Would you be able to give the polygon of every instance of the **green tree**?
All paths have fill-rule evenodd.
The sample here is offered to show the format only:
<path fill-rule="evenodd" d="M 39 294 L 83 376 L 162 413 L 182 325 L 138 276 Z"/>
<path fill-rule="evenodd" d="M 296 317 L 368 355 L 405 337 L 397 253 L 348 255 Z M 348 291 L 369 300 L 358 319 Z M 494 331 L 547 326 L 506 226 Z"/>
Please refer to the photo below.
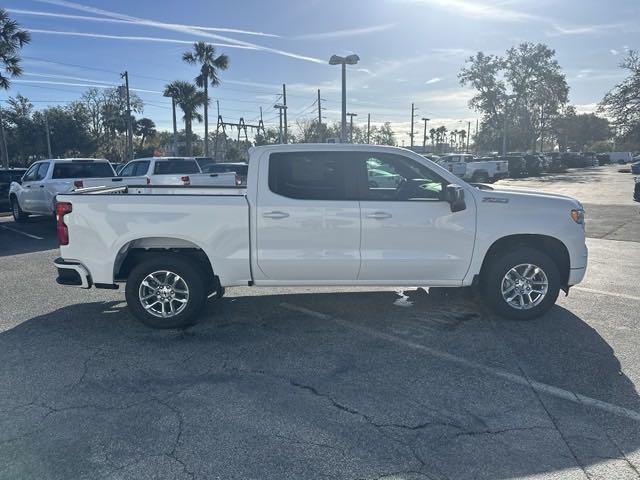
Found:
<path fill-rule="evenodd" d="M 626 144 L 625 148 L 640 149 L 640 53 L 632 49 L 620 65 L 620 67 L 629 71 L 629 76 L 622 82 L 618 84 L 609 92 L 605 96 L 600 105 L 599 109 L 613 119 L 613 124 L 617 131 L 619 139 L 622 143 Z"/>
<path fill-rule="evenodd" d="M 136 121 L 135 128 L 135 135 L 141 137 L 139 146 L 140 150 L 144 148 L 145 140 L 156 135 L 157 132 L 155 123 L 150 119 L 145 117 L 140 119 Z"/>
<path fill-rule="evenodd" d="M 209 84 L 213 87 L 218 86 L 220 82 L 218 75 L 218 70 L 227 70 L 229 63 L 227 55 L 223 54 L 216 56 L 215 46 L 202 41 L 194 43 L 192 51 L 185 52 L 182 57 L 184 61 L 190 64 L 198 64 L 200 67 L 200 73 L 195 79 L 196 83 L 199 87 L 204 88 L 204 125 L 205 129 L 204 144 L 204 155 L 208 156 L 209 152 L 208 147 L 208 106 L 209 102 L 208 89 Z"/>
<path fill-rule="evenodd" d="M 19 51 L 24 45 L 29 43 L 31 38 L 29 32 L 21 29 L 18 23 L 10 18 L 6 10 L 0 8 L 0 60 L 2 64 L 0 72 L 0 89 L 8 90 L 10 86 L 10 78 L 14 78 L 22 75 L 22 69 L 20 65 L 20 60 Z"/>
<path fill-rule="evenodd" d="M 186 150 L 188 156 L 192 156 L 193 152 L 193 141 L 192 124 L 194 120 L 200 122 L 202 121 L 202 116 L 198 111 L 199 108 L 206 104 L 206 98 L 204 93 L 196 88 L 196 86 L 186 81 L 176 80 L 165 86 L 165 90 L 171 90 L 175 95 L 174 97 L 177 104 L 183 112 L 183 120 L 185 124 Z"/>
<path fill-rule="evenodd" d="M 390 122 L 386 122 L 381 126 L 373 130 L 371 134 L 371 138 L 374 144 L 379 145 L 389 145 L 394 146 L 397 144 L 395 135 L 391 126 Z"/>
<path fill-rule="evenodd" d="M 568 85 L 555 56 L 555 51 L 543 44 L 524 43 L 509 49 L 504 57 L 489 55 L 479 52 L 469 59 L 459 75 L 461 85 L 472 87 L 476 92 L 468 105 L 482 114 L 482 130 L 478 133 L 476 141 L 481 149 L 495 150 L 501 148 L 503 127 L 508 124 L 508 149 L 535 150 L 537 140 L 549 130 L 561 113 L 562 108 L 568 101 Z"/>
<path fill-rule="evenodd" d="M 564 114 L 559 117 L 554 124 L 553 133 L 557 139 L 560 150 L 565 151 L 569 150 L 576 151 L 584 150 L 586 146 L 601 141 L 605 141 L 609 139 L 611 135 L 611 131 L 609 121 L 592 113 L 588 114 L 577 114 L 574 107 L 570 106 L 566 108 Z"/>

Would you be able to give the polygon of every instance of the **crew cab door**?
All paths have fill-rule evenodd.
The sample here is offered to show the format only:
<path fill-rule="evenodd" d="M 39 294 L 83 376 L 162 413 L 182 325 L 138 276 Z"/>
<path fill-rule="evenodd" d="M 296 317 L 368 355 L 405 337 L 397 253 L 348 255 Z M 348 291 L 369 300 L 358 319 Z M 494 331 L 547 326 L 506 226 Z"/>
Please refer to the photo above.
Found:
<path fill-rule="evenodd" d="M 457 284 L 463 280 L 470 264 L 475 238 L 476 209 L 472 198 L 468 196 L 466 200 L 466 209 L 452 213 L 450 204 L 445 200 L 444 191 L 447 182 L 424 164 L 413 158 L 394 153 L 362 152 L 352 152 L 358 156 L 359 197 L 361 208 L 362 231 L 361 238 L 361 264 L 359 280 L 369 281 L 390 282 Z M 367 182 L 368 170 L 385 170 L 401 179 L 397 186 L 376 187 Z"/>
<path fill-rule="evenodd" d="M 44 185 L 43 181 L 47 173 L 49 166 L 49 162 L 39 162 L 33 164 L 24 175 L 22 183 L 22 189 L 19 200 L 22 209 L 28 212 L 35 213 L 42 213 L 44 206 Z"/>
<path fill-rule="evenodd" d="M 266 281 L 308 283 L 351 281 L 356 280 L 360 264 L 360 217 L 359 204 L 350 191 L 347 179 L 354 179 L 348 172 L 349 166 L 344 160 L 345 152 L 309 152 L 301 151 L 272 153 L 269 158 L 260 162 L 257 208 L 257 264 Z"/>

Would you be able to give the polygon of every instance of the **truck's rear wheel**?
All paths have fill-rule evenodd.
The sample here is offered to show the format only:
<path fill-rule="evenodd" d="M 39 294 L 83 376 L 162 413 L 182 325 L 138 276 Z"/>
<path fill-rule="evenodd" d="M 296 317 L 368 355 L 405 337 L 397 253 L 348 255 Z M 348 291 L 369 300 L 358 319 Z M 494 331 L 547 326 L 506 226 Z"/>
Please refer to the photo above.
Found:
<path fill-rule="evenodd" d="M 172 255 L 155 256 L 143 261 L 134 267 L 130 273 L 126 285 L 126 297 L 127 303 L 132 313 L 147 326 L 160 329 L 183 328 L 194 324 L 197 316 L 203 308 L 207 297 L 204 278 L 201 271 L 195 263 L 188 259 Z"/>
<path fill-rule="evenodd" d="M 489 178 L 488 173 L 484 172 L 476 172 L 473 174 L 472 181 L 474 183 L 489 183 Z"/>
<path fill-rule="evenodd" d="M 16 197 L 11 197 L 11 204 L 12 214 L 15 222 L 20 223 L 25 222 L 29 215 L 22 210 Z"/>
<path fill-rule="evenodd" d="M 560 288 L 560 274 L 555 262 L 546 254 L 534 249 L 523 247 L 492 259 L 482 279 L 485 298 L 490 307 L 500 316 L 521 320 L 533 319 L 542 315 L 552 307 L 557 299 Z"/>

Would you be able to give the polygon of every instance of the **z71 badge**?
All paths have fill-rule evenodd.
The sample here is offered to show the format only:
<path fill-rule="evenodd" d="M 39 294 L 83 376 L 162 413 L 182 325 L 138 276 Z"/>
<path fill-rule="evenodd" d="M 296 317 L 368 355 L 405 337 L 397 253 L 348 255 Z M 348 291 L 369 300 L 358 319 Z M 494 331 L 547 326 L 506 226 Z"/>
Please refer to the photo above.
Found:
<path fill-rule="evenodd" d="M 492 203 L 509 203 L 509 199 L 505 198 L 495 197 L 484 197 L 481 202 Z"/>

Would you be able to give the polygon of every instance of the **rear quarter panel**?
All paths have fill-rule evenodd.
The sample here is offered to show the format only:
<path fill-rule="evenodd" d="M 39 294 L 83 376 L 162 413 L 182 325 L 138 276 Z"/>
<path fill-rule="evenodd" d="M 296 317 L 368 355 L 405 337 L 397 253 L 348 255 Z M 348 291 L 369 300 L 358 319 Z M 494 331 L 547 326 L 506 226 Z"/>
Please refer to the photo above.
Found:
<path fill-rule="evenodd" d="M 84 195 L 61 195 L 58 200 L 71 202 L 73 211 L 64 218 L 69 230 L 69 245 L 60 247 L 61 256 L 67 260 L 76 260 L 85 265 L 90 272 L 94 283 L 113 283 L 114 267 L 118 253 L 131 241 L 146 238 L 171 238 L 190 242 L 203 250 L 207 255 L 213 267 L 215 274 L 219 276 L 223 285 L 246 285 L 250 279 L 248 206 L 245 196 L 183 195 L 164 195 L 160 194 L 146 195 Z"/>

